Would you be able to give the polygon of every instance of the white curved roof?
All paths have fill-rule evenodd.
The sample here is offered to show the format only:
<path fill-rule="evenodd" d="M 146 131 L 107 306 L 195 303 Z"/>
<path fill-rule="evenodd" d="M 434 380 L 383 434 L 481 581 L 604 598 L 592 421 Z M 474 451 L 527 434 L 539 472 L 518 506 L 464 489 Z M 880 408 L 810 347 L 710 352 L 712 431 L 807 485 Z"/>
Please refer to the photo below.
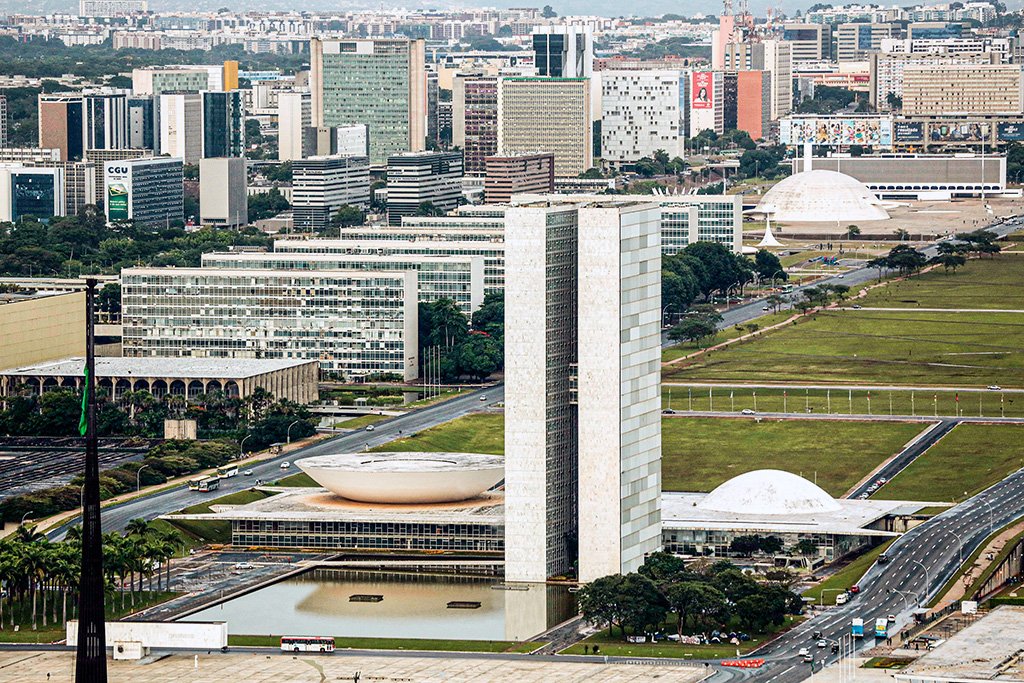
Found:
<path fill-rule="evenodd" d="M 767 191 L 752 213 L 772 216 L 775 221 L 790 222 L 830 222 L 888 220 L 889 216 L 879 200 L 864 184 L 852 177 L 838 172 L 821 169 L 815 169 L 787 177 Z"/>
<path fill-rule="evenodd" d="M 779 470 L 765 469 L 741 474 L 720 485 L 701 500 L 696 507 L 717 512 L 768 515 L 812 514 L 838 511 L 842 506 L 826 492 L 813 483 L 797 475 Z"/>
<path fill-rule="evenodd" d="M 460 501 L 475 497 L 497 484 L 504 477 L 504 458 L 493 455 L 466 453 L 378 452 L 374 453 L 352 453 L 318 456 L 297 460 L 295 464 L 318 483 L 338 496 L 359 502 L 400 504 Z"/>

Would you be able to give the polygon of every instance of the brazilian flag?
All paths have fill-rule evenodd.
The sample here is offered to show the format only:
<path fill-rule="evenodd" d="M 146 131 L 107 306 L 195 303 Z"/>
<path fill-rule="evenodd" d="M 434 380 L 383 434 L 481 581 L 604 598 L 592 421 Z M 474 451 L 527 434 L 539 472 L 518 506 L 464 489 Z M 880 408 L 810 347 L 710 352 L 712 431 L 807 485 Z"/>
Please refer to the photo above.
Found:
<path fill-rule="evenodd" d="M 79 425 L 79 429 L 81 436 L 86 436 L 88 427 L 87 413 L 88 397 L 89 375 L 89 369 L 87 365 L 84 370 L 85 379 L 81 407 L 81 412 Z"/>

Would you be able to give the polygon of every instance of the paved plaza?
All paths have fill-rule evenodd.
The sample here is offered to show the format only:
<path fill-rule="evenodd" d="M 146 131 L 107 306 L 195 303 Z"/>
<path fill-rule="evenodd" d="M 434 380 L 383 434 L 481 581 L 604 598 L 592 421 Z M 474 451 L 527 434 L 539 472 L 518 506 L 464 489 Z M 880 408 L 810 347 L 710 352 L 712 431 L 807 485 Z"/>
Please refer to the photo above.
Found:
<path fill-rule="evenodd" d="M 359 672 L 361 682 L 389 683 L 394 682 L 423 683 L 465 681 L 488 683 L 508 683 L 512 681 L 623 683 L 657 680 L 668 683 L 696 683 L 706 675 L 703 667 L 681 665 L 615 664 L 543 661 L 523 659 L 417 657 L 413 656 L 349 656 L 339 653 L 332 656 L 301 656 L 250 654 L 221 654 L 199 655 L 197 669 L 194 655 L 177 654 L 151 657 L 138 662 L 108 662 L 108 676 L 111 683 L 321 683 L 353 680 L 354 673 Z M 32 683 L 43 681 L 73 682 L 74 655 L 70 652 L 24 652 L 2 651 L 0 655 L 0 681 L 7 683 Z"/>

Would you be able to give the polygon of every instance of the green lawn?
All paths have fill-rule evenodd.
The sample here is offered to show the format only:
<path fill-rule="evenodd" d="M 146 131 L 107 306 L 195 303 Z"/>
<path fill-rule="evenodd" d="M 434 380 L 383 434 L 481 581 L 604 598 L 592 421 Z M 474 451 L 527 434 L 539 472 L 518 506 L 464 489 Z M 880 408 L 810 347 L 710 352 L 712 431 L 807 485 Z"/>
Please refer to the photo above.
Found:
<path fill-rule="evenodd" d="M 333 425 L 338 428 L 351 429 L 360 429 L 372 424 L 388 419 L 388 415 L 368 414 L 337 422 Z"/>
<path fill-rule="evenodd" d="M 194 538 L 197 544 L 214 543 L 227 544 L 231 542 L 230 522 L 209 520 L 177 520 L 165 520 L 185 535 Z M 211 512 L 211 505 L 242 505 L 261 500 L 274 494 L 252 490 L 243 490 L 187 507 L 180 512 L 184 514 L 206 514 Z"/>
<path fill-rule="evenodd" d="M 865 298 L 857 301 L 865 306 L 884 307 L 902 307 L 984 309 L 1002 308 L 1007 309 L 1024 309 L 1024 290 L 1019 286 L 1024 277 L 1024 259 L 1018 256 L 1009 255 L 994 258 L 970 259 L 966 265 L 955 272 L 946 272 L 940 268 L 872 290 Z"/>
<path fill-rule="evenodd" d="M 1024 454 L 1021 450 L 1021 444 L 1024 440 L 1024 425 L 1006 424 L 960 424 L 902 472 L 878 491 L 877 495 L 881 498 L 899 500 L 922 500 L 940 502 L 955 502 L 973 495 L 1001 479 L 1024 465 Z"/>
<path fill-rule="evenodd" d="M 381 452 L 404 451 L 422 452 L 427 451 L 504 454 L 504 414 L 487 414 L 472 414 L 383 445 L 372 450 Z"/>
<path fill-rule="evenodd" d="M 789 471 L 817 481 L 818 485 L 833 495 L 841 495 L 884 460 L 894 454 L 924 428 L 922 424 L 893 422 L 859 422 L 833 421 L 825 427 L 820 423 L 808 421 L 763 421 L 759 423 L 748 419 L 670 417 L 662 421 L 663 445 L 662 477 L 664 490 L 708 491 L 734 476 L 757 469 L 772 468 Z"/>
<path fill-rule="evenodd" d="M 190 514 L 203 514 L 211 512 L 211 506 L 216 505 L 243 505 L 267 498 L 273 494 L 267 492 L 252 490 L 243 490 L 217 498 L 184 508 L 181 513 Z"/>
<path fill-rule="evenodd" d="M 662 362 L 667 362 L 694 352 L 700 348 L 704 348 L 740 337 L 756 330 L 751 330 L 751 325 L 755 325 L 759 330 L 782 322 L 794 315 L 794 311 L 781 311 L 777 313 L 768 313 L 740 326 L 732 326 L 717 333 L 714 339 L 704 342 L 699 346 L 693 342 L 686 342 L 664 349 L 662 353 Z"/>
<path fill-rule="evenodd" d="M 295 474 L 288 476 L 273 483 L 272 486 L 287 487 L 317 487 L 321 486 L 304 472 L 300 472 Z"/>
<path fill-rule="evenodd" d="M 668 384 L 662 388 L 662 407 L 682 413 L 693 411 L 725 410 L 735 412 L 751 409 L 761 412 L 833 414 L 838 415 L 886 415 L 1024 417 L 1024 395 L 998 391 L 938 391 L 934 390 L 912 391 L 903 389 L 851 390 L 838 385 L 831 389 L 812 389 L 793 386 L 787 389 L 775 388 L 715 387 Z"/>
<path fill-rule="evenodd" d="M 890 543 L 891 541 L 874 548 L 858 556 L 824 580 L 815 585 L 810 587 L 803 592 L 803 597 L 814 598 L 815 604 L 834 605 L 836 596 L 842 591 L 859 582 L 867 570 Z"/>
<path fill-rule="evenodd" d="M 663 369 L 666 380 L 682 382 L 686 381 L 868 383 L 891 385 L 912 384 L 927 386 L 986 386 L 991 384 L 1024 387 L 1024 314 L 902 311 L 884 312 L 846 309 L 820 312 L 771 333 Z"/>
<path fill-rule="evenodd" d="M 544 646 L 545 642 L 480 641 L 466 640 L 375 638 L 335 637 L 335 649 L 367 649 L 474 652 L 504 652 L 527 653 Z M 230 646 L 267 647 L 280 648 L 280 636 L 264 635 L 229 635 L 228 640 Z"/>

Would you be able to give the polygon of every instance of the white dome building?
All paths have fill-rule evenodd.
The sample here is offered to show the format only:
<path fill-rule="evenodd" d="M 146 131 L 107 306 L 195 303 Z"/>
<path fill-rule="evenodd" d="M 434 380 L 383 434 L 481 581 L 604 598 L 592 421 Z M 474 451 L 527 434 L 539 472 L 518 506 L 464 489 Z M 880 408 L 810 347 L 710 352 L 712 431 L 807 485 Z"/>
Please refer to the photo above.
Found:
<path fill-rule="evenodd" d="M 806 479 L 788 472 L 766 468 L 742 474 L 721 484 L 698 503 L 698 507 L 705 510 L 733 514 L 762 515 L 791 515 L 798 514 L 811 515 L 841 510 L 840 504 L 821 488 Z"/>
<path fill-rule="evenodd" d="M 493 455 L 464 453 L 380 452 L 376 453 L 353 453 L 319 456 L 297 460 L 295 464 L 324 488 L 341 497 L 352 501 L 389 504 L 423 504 L 453 502 L 475 498 L 501 481 L 504 475 L 504 458 Z"/>
<path fill-rule="evenodd" d="M 820 169 L 813 169 L 786 178 L 768 190 L 756 207 L 749 213 L 754 216 L 767 216 L 778 222 L 836 222 L 889 220 L 889 216 L 882 203 L 864 184 L 852 177 L 838 172 Z"/>

